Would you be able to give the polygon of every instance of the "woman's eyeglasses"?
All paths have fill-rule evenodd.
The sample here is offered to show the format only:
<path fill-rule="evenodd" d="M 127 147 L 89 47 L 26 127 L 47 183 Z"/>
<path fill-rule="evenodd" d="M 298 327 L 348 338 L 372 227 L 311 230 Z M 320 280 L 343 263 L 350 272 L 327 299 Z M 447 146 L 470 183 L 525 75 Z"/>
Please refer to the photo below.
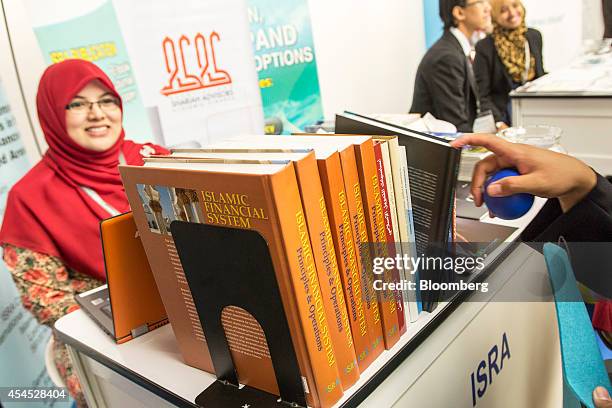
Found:
<path fill-rule="evenodd" d="M 65 106 L 65 109 L 75 113 L 85 113 L 91 110 L 96 103 L 100 109 L 105 112 L 110 112 L 115 110 L 119 108 L 119 100 L 116 98 L 108 96 L 110 97 L 105 97 L 97 101 L 93 102 L 88 101 L 84 100 L 80 100 L 74 101 Z"/>

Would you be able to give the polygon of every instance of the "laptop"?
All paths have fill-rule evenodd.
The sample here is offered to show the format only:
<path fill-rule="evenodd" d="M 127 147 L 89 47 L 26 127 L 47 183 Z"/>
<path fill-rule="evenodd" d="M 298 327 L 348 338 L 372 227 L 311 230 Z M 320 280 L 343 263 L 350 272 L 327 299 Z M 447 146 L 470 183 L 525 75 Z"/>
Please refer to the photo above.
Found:
<path fill-rule="evenodd" d="M 130 340 L 167 323 L 168 319 L 150 268 L 147 257 L 138 234 L 132 213 L 128 212 L 102 221 L 100 225 L 103 253 L 107 280 L 107 284 L 80 294 L 75 297 L 78 304 L 95 322 L 119 344 Z"/>

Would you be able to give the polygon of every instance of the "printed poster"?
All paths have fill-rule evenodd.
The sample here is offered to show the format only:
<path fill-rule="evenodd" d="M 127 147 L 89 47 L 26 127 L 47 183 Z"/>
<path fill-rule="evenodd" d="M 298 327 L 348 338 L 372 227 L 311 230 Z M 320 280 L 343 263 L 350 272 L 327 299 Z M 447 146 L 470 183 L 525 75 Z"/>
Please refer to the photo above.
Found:
<path fill-rule="evenodd" d="M 111 79 L 122 98 L 124 104 L 123 125 L 128 139 L 141 142 L 154 140 L 148 117 L 143 105 L 133 68 L 128 55 L 112 2 L 108 0 L 86 0 L 79 2 L 72 0 L 50 1 L 42 0 L 27 0 L 27 9 L 34 24 L 33 28 L 46 62 L 50 64 L 73 58 L 83 59 L 94 63 L 100 67 Z"/>
<path fill-rule="evenodd" d="M 147 2 L 145 7 L 135 1 L 115 2 L 126 41 L 143 93 L 145 105 L 155 107 L 159 117 L 159 122 L 166 145 L 195 147 L 240 134 L 261 134 L 263 129 L 263 115 L 249 35 L 246 0 L 153 0 Z"/>
<path fill-rule="evenodd" d="M 0 260 L 0 387 L 18 386 L 23 387 L 49 387 L 53 386 L 46 372 L 44 360 L 45 349 L 51 333 L 50 328 L 38 324 L 32 315 L 22 307 L 21 300 L 10 274 L 4 262 Z M 15 119 L 0 80 L 0 223 L 3 218 L 9 189 L 31 168 L 23 144 L 15 123 Z M 61 402 L 48 401 L 36 403 L 27 403 L 27 407 L 69 407 L 71 402 Z M 24 406 L 24 403 L 6 404 L 5 407 Z"/>
<path fill-rule="evenodd" d="M 304 131 L 305 126 L 314 124 L 323 119 L 323 112 L 308 5 L 307 0 L 289 0 L 281 2 L 270 0 L 249 0 L 249 18 L 252 44 L 255 54 L 255 65 L 258 75 L 266 125 L 265 132 L 272 134 L 287 134 Z"/>

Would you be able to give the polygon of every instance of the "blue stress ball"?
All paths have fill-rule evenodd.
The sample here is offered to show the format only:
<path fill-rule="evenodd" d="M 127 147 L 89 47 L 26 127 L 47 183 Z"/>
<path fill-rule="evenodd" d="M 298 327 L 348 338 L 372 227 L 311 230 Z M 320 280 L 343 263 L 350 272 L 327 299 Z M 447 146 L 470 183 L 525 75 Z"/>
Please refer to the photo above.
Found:
<path fill-rule="evenodd" d="M 509 176 L 519 176 L 520 174 L 515 168 L 506 168 L 496 172 L 485 182 L 483 195 L 484 201 L 491 212 L 496 217 L 506 220 L 512 220 L 520 218 L 527 213 L 532 206 L 534 201 L 534 196 L 527 193 L 520 193 L 505 197 L 492 197 L 487 194 L 487 189 L 489 184 Z"/>

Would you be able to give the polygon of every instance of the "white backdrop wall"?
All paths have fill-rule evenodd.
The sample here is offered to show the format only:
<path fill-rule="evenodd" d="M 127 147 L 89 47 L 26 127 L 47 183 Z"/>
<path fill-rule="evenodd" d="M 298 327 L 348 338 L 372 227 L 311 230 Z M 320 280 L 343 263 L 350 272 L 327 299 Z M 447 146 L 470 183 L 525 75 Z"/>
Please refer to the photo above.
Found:
<path fill-rule="evenodd" d="M 604 32 L 604 26 L 602 6 L 602 0 L 583 0 L 583 14 L 582 18 L 583 24 L 583 39 L 587 40 L 590 39 L 602 39 Z"/>
<path fill-rule="evenodd" d="M 367 113 L 382 112 L 399 113 L 408 111 L 411 103 L 416 68 L 425 50 L 422 2 L 414 0 L 387 0 L 376 2 L 365 0 L 309 0 L 315 48 L 325 118 L 332 118 L 335 113 L 346 109 Z"/>
<path fill-rule="evenodd" d="M 33 316 L 21 306 L 20 296 L 3 261 L 0 260 L 0 357 L 1 364 L 0 375 L 0 387 L 49 387 L 53 385 L 47 375 L 44 362 L 45 348 L 50 335 L 50 328 L 37 324 Z M 0 164 L 0 226 L 3 218 L 8 192 L 12 186 L 40 157 L 39 149 L 36 145 L 16 70 L 12 60 L 13 52 L 4 19 L 0 19 L 0 84 Z M 52 403 L 46 402 L 27 404 L 34 408 L 69 407 L 72 403 Z M 21 155 L 22 147 L 26 150 L 27 156 Z M 0 248 L 0 259 L 4 250 Z M 0 11 L 4 12 L 4 8 L 0 6 Z"/>
<path fill-rule="evenodd" d="M 583 30 L 583 20 L 584 10 L 587 5 L 591 7 L 593 2 L 598 0 L 522 0 L 527 11 L 527 25 L 536 28 L 541 31 L 543 38 L 543 48 L 544 68 L 548 72 L 564 67 L 581 53 L 584 35 Z"/>
<path fill-rule="evenodd" d="M 3 18 L 0 24 L 0 53 L 2 60 L 0 67 L 0 76 L 3 80 L 6 95 L 16 119 L 17 126 L 31 163 L 36 163 L 41 156 L 41 151 L 47 150 L 44 141 L 41 137 L 42 146 L 35 138 L 34 134 L 41 134 L 39 123 L 37 119 L 35 100 L 38 80 L 44 69 L 45 64 L 29 20 L 26 14 L 22 0 L 0 0 L 7 24 Z M 15 55 L 15 63 L 12 59 Z"/>

